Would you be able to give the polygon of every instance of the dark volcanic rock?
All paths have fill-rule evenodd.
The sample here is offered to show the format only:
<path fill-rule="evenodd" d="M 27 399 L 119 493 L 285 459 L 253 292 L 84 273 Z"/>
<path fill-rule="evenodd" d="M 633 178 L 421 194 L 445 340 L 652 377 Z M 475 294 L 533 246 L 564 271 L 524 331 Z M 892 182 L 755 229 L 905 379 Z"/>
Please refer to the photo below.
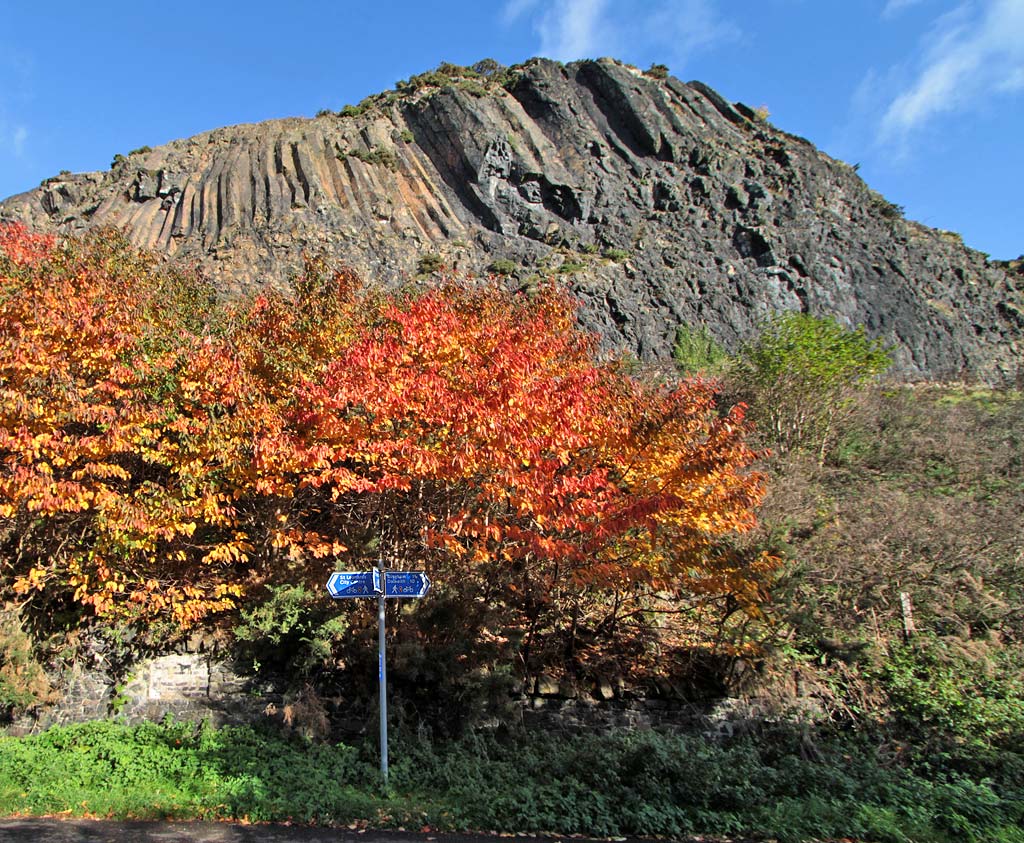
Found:
<path fill-rule="evenodd" d="M 514 263 L 513 281 L 528 286 L 539 276 L 560 274 L 581 299 L 584 325 L 601 333 L 608 346 L 625 346 L 647 360 L 667 360 L 680 324 L 702 324 L 733 349 L 770 313 L 788 309 L 833 316 L 896 345 L 898 372 L 907 378 L 972 376 L 1005 383 L 1019 376 L 1024 307 L 1021 274 L 963 246 L 958 236 L 904 220 L 899 210 L 866 186 L 850 166 L 827 157 L 806 141 L 775 129 L 743 105 L 728 103 L 704 84 L 652 79 L 614 60 L 561 64 L 535 59 L 501 87 L 451 81 L 384 97 L 356 116 L 328 115 L 225 128 L 121 159 L 109 173 L 60 177 L 0 204 L 0 215 L 46 230 L 73 231 L 106 224 L 125 228 L 135 243 L 199 263 L 227 294 L 286 283 L 305 250 L 325 250 L 383 284 L 397 284 L 414 275 L 420 258 L 437 253 L 450 271 L 484 274 L 496 260 Z"/>

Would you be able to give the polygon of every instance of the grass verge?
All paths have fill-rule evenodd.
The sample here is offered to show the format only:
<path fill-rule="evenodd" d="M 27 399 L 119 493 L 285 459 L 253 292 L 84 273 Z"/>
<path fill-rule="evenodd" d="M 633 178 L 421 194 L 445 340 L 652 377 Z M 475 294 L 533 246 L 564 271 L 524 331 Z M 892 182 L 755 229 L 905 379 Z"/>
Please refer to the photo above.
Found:
<path fill-rule="evenodd" d="M 819 741 L 809 749 L 806 736 L 788 732 L 719 744 L 694 736 L 638 733 L 553 739 L 548 735 L 475 735 L 447 743 L 397 738 L 392 748 L 391 787 L 385 791 L 379 782 L 375 745 L 315 744 L 247 727 L 210 728 L 181 723 L 126 725 L 111 721 L 55 728 L 34 737 L 0 739 L 0 814 L 67 814 L 129 819 L 235 819 L 384 827 L 572 833 L 594 836 L 718 834 L 762 835 L 784 841 L 843 838 L 890 843 L 958 841 L 1024 842 L 1024 791 L 1017 773 L 999 776 L 1000 764 L 969 774 L 939 764 L 926 771 L 886 765 L 868 746 L 838 739 Z"/>

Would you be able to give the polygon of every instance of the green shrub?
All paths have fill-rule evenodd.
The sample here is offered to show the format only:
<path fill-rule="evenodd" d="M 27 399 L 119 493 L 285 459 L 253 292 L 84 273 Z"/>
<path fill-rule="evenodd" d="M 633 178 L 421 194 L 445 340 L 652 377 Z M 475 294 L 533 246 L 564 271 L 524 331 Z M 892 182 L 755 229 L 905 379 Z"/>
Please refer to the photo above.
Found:
<path fill-rule="evenodd" d="M 1024 737 L 1024 682 L 1020 677 L 1020 665 L 997 665 L 983 658 L 973 657 L 951 641 L 925 637 L 911 645 L 898 645 L 893 648 L 881 669 L 880 680 L 888 695 L 904 734 L 931 740 L 959 739 L 985 747 L 999 745 L 1016 736 Z M 1004 650 L 1000 661 L 1008 659 Z"/>
<path fill-rule="evenodd" d="M 652 63 L 650 67 L 643 74 L 655 79 L 662 80 L 667 79 L 669 72 L 668 66 L 664 64 Z"/>
<path fill-rule="evenodd" d="M 616 248 L 608 248 L 603 251 L 602 256 L 607 259 L 616 262 L 623 262 L 629 258 L 629 252 L 625 250 Z"/>
<path fill-rule="evenodd" d="M 0 609 L 0 716 L 8 716 L 48 701 L 52 695 L 51 685 L 44 669 L 37 659 L 32 640 L 24 630 L 18 612 L 11 606 Z"/>
<path fill-rule="evenodd" d="M 485 58 L 472 65 L 472 70 L 478 75 L 487 79 L 501 75 L 507 69 L 493 58 Z"/>
<path fill-rule="evenodd" d="M 871 207 L 885 219 L 892 221 L 903 219 L 905 215 L 905 210 L 903 206 L 891 202 L 875 191 L 869 189 L 868 193 Z"/>
<path fill-rule="evenodd" d="M 488 93 L 488 89 L 484 85 L 477 81 L 472 79 L 463 79 L 458 84 L 458 88 L 478 98 L 485 97 Z"/>
<path fill-rule="evenodd" d="M 371 105 L 365 101 L 357 105 L 346 104 L 338 113 L 339 116 L 348 118 L 360 116 L 368 111 Z"/>
<path fill-rule="evenodd" d="M 444 262 L 440 255 L 436 253 L 429 253 L 420 257 L 417 263 L 417 274 L 426 275 L 441 271 L 444 267 Z"/>
<path fill-rule="evenodd" d="M 506 276 L 513 275 L 517 269 L 517 265 L 514 261 L 507 259 L 496 259 L 488 266 L 488 270 L 491 274 Z"/>
<path fill-rule="evenodd" d="M 388 169 L 393 171 L 398 168 L 399 160 L 396 151 L 388 147 L 380 146 L 376 146 L 368 150 L 355 149 L 343 153 L 339 153 L 339 158 L 352 157 L 369 164 L 383 166 Z"/>
<path fill-rule="evenodd" d="M 673 358 L 679 371 L 686 374 L 708 373 L 712 374 L 721 372 L 729 358 L 727 352 L 712 336 L 705 325 L 696 330 L 686 325 L 681 325 L 677 330 L 673 351 Z"/>
<path fill-rule="evenodd" d="M 795 311 L 774 316 L 764 324 L 758 337 L 743 347 L 733 372 L 740 391 L 750 404 L 753 417 L 774 448 L 783 453 L 801 449 L 817 453 L 819 462 L 823 462 L 851 400 L 875 377 L 886 370 L 891 363 L 890 353 L 881 341 L 869 339 L 862 328 L 847 329 L 830 317 L 817 317 Z"/>
<path fill-rule="evenodd" d="M 346 620 L 321 588 L 311 592 L 301 585 L 280 585 L 267 588 L 267 598 L 244 609 L 233 632 L 240 645 L 240 656 L 257 670 L 262 668 L 287 669 L 295 677 L 302 678 L 329 664 L 334 644 L 347 630 Z"/>
<path fill-rule="evenodd" d="M 950 840 L 1021 842 L 1021 783 L 979 780 L 940 766 L 921 772 L 888 765 L 870 746 L 820 735 L 809 754 L 806 732 L 782 730 L 727 742 L 710 742 L 699 736 L 648 732 L 552 737 L 535 733 L 477 733 L 444 744 L 399 728 L 392 736 L 390 792 L 381 792 L 374 741 L 356 745 L 316 743 L 240 726 L 216 730 L 169 722 L 132 727 L 106 722 L 56 728 L 24 739 L 0 738 L 0 812 L 10 814 L 91 813 L 114 817 L 238 819 L 384 827 L 414 824 L 444 830 L 482 829 L 601 836 L 682 836 L 698 834 L 769 837 L 784 841 L 839 838 L 928 843 Z"/>

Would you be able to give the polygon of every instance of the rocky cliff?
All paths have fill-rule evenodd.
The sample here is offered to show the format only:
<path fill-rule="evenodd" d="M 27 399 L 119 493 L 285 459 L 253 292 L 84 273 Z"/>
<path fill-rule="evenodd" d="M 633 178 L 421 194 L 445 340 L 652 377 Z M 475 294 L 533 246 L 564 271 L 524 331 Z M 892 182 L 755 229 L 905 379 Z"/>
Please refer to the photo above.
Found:
<path fill-rule="evenodd" d="M 1019 273 L 965 247 L 958 235 L 921 226 L 866 186 L 851 166 L 827 157 L 805 140 L 776 129 L 750 108 L 727 102 L 704 84 L 654 76 L 607 59 L 563 65 L 540 59 L 510 70 L 485 65 L 479 73 L 446 65 L 337 113 L 226 128 L 116 158 L 110 172 L 54 176 L 38 188 L 0 203 L 0 218 L 23 220 L 38 229 L 72 232 L 99 225 L 125 228 L 133 242 L 200 265 L 227 295 L 287 282 L 303 251 L 325 251 L 381 283 L 394 284 L 439 270 L 507 276 L 511 284 L 529 286 L 548 274 L 562 277 L 583 302 L 582 320 L 611 346 L 626 346 L 645 360 L 668 360 L 679 325 L 704 325 L 727 347 L 735 348 L 767 315 L 786 308 L 831 315 L 896 345 L 898 372 L 907 378 L 972 376 L 1002 382 L 1019 378 L 1024 327 L 1024 284 Z"/>

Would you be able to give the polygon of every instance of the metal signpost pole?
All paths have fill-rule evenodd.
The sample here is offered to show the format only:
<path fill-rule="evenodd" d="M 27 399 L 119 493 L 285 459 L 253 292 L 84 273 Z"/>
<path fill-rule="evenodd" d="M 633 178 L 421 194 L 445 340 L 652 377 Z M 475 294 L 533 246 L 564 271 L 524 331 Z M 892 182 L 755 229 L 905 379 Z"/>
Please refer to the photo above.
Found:
<path fill-rule="evenodd" d="M 385 786 L 388 779 L 387 706 L 385 613 L 386 598 L 422 598 L 430 590 L 430 580 L 423 571 L 398 571 L 386 572 L 376 567 L 371 571 L 335 572 L 330 575 L 327 584 L 327 590 L 334 599 L 377 596 L 379 629 L 378 639 L 379 659 L 379 687 L 381 772 Z"/>
<path fill-rule="evenodd" d="M 379 644 L 379 699 L 380 721 L 380 763 L 383 782 L 386 787 L 388 780 L 388 748 L 387 725 L 387 692 L 386 659 L 385 610 L 385 590 L 382 582 L 382 588 L 378 596 Z M 386 576 L 382 571 L 381 579 L 385 580 Z"/>

